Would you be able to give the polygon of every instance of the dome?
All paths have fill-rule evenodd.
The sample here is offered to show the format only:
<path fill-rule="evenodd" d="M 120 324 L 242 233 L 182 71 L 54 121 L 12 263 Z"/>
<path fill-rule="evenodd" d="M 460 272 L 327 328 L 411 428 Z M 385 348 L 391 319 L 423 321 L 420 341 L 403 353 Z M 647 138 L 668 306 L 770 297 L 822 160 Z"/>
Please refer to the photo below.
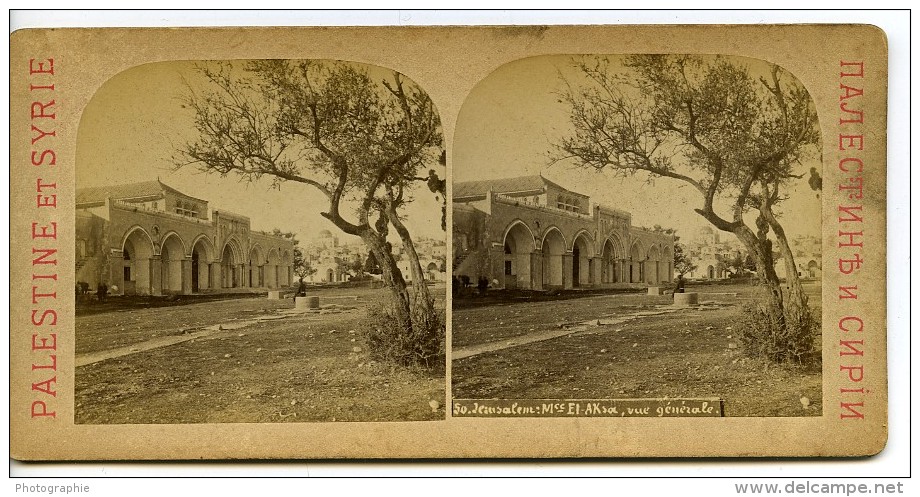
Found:
<path fill-rule="evenodd" d="M 320 237 L 325 238 L 327 238 L 332 237 L 332 233 L 328 230 L 324 229 L 319 232 Z"/>

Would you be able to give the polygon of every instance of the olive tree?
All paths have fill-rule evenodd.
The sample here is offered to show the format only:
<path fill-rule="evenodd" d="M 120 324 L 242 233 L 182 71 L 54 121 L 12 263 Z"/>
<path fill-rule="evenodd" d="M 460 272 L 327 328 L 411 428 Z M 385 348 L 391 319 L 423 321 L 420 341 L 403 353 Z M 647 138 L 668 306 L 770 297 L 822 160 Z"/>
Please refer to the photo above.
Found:
<path fill-rule="evenodd" d="M 608 58 L 583 58 L 577 64 L 578 78 L 569 78 L 561 95 L 569 109 L 573 132 L 557 142 L 558 160 L 570 159 L 585 167 L 612 171 L 625 175 L 641 173 L 690 185 L 698 194 L 699 203 L 694 210 L 717 229 L 734 234 L 754 258 L 759 279 L 767 289 L 767 312 L 775 324 L 776 345 L 769 354 L 776 361 L 797 360 L 813 349 L 814 323 L 797 272 L 793 254 L 775 209 L 785 198 L 790 183 L 802 177 L 793 173 L 798 164 L 818 153 L 819 130 L 815 108 L 805 88 L 795 78 L 778 66 L 770 65 L 757 73 L 737 59 L 683 55 L 637 55 L 624 58 L 621 65 Z M 785 264 L 786 293 L 775 270 L 773 254 L 774 239 Z"/>
<path fill-rule="evenodd" d="M 179 148 L 179 165 L 193 165 L 206 172 L 238 176 L 251 182 L 267 176 L 277 185 L 283 182 L 304 185 L 296 194 L 303 195 L 305 208 L 321 200 L 321 215 L 343 232 L 360 238 L 376 258 L 392 300 L 393 318 L 397 320 L 398 336 L 392 337 L 407 354 L 400 362 L 433 363 L 443 352 L 443 323 L 436 325 L 433 299 L 423 281 L 423 273 L 403 212 L 411 197 L 411 184 L 426 180 L 420 174 L 437 161 L 444 147 L 439 116 L 429 96 L 418 86 L 397 72 L 350 63 L 308 60 L 261 60 L 201 64 L 197 69 L 204 82 L 200 85 L 189 85 L 183 100 L 194 113 L 195 137 Z M 391 227 L 405 248 L 414 285 L 408 286 L 387 239 Z"/>

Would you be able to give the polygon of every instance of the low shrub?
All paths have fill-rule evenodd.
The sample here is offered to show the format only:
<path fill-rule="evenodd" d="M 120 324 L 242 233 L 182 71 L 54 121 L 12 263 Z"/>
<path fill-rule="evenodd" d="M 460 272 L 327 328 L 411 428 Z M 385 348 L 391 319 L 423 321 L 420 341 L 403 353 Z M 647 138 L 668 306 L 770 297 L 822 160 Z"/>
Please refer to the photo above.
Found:
<path fill-rule="evenodd" d="M 783 311 L 768 304 L 767 298 L 758 298 L 746 303 L 742 307 L 741 329 L 740 338 L 743 347 L 747 354 L 753 357 L 761 357 L 777 363 L 802 363 L 813 353 L 818 329 L 818 323 L 810 309 L 806 308 L 798 311 L 790 310 Z"/>
<path fill-rule="evenodd" d="M 429 369 L 443 368 L 445 360 L 445 320 L 443 312 L 438 311 L 433 305 L 428 306 L 431 310 L 426 312 L 423 306 L 413 306 L 408 316 L 400 306 L 388 300 L 369 308 L 369 318 L 363 331 L 368 343 L 370 354 L 377 360 L 405 366 L 419 366 Z"/>

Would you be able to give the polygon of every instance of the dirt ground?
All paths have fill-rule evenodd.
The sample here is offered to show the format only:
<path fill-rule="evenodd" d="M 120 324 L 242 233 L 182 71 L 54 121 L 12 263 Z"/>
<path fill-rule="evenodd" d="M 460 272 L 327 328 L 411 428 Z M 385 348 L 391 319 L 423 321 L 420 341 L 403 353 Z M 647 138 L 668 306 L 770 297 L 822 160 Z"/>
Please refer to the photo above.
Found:
<path fill-rule="evenodd" d="M 86 313 L 77 317 L 77 362 L 97 361 L 78 367 L 75 374 L 75 422 L 91 424 L 120 423 L 169 423 L 425 420 L 444 419 L 445 372 L 399 369 L 371 360 L 359 330 L 370 306 L 386 295 L 384 289 L 328 288 L 310 290 L 321 298 L 321 312 L 291 314 L 292 300 L 269 300 L 262 296 L 139 308 L 128 303 L 107 312 Z M 144 350 L 145 346 L 171 336 L 179 343 Z M 432 288 L 434 295 L 444 295 L 443 286 Z M 434 410 L 430 401 L 440 404 Z"/>
<path fill-rule="evenodd" d="M 523 399 L 686 398 L 718 397 L 724 400 L 725 416 L 820 416 L 822 387 L 820 359 L 808 365 L 780 366 L 744 356 L 739 341 L 741 303 L 754 297 L 755 288 L 746 283 L 734 285 L 697 285 L 687 290 L 701 292 L 701 307 L 676 310 L 670 305 L 670 297 L 633 294 L 594 295 L 555 302 L 530 302 L 454 308 L 453 315 L 453 352 L 459 356 L 474 354 L 452 362 L 452 393 L 455 398 L 483 399 L 490 398 Z M 813 283 L 806 286 L 812 304 L 820 313 L 820 285 Z M 477 353 L 485 344 L 507 348 Z M 515 345 L 541 335 L 552 338 Z"/>

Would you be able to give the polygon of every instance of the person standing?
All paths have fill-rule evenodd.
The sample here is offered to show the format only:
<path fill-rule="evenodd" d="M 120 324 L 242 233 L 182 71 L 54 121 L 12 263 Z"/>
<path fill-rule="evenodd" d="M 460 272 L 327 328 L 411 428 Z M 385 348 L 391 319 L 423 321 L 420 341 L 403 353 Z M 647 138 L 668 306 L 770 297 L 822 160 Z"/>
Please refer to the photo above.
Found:
<path fill-rule="evenodd" d="M 97 288 L 97 298 L 100 303 L 105 303 L 107 298 L 108 290 L 108 286 L 104 282 L 100 282 Z"/>

